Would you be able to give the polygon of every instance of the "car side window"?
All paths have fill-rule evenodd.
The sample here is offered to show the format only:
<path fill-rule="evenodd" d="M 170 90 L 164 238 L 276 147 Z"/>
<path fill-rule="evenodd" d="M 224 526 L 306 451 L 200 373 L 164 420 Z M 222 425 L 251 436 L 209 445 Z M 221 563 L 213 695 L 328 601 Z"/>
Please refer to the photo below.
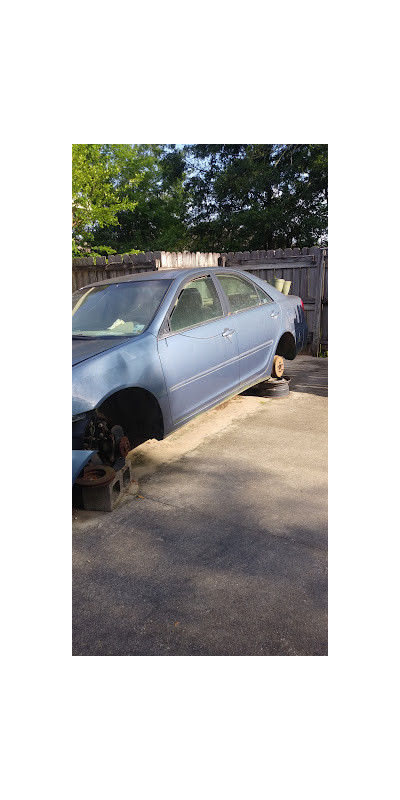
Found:
<path fill-rule="evenodd" d="M 260 305 L 261 301 L 255 287 L 252 283 L 241 277 L 234 275 L 226 275 L 218 274 L 217 276 L 228 299 L 230 307 L 232 312 L 236 312 Z"/>
<path fill-rule="evenodd" d="M 262 289 L 257 285 L 256 286 L 256 290 L 260 298 L 260 302 L 263 304 L 266 304 L 274 302 L 272 298 Z"/>
<path fill-rule="evenodd" d="M 195 326 L 216 318 L 223 316 L 223 310 L 216 290 L 212 279 L 208 277 L 193 280 L 184 286 L 178 297 L 173 310 L 170 315 L 169 326 L 172 333 L 186 328 Z"/>

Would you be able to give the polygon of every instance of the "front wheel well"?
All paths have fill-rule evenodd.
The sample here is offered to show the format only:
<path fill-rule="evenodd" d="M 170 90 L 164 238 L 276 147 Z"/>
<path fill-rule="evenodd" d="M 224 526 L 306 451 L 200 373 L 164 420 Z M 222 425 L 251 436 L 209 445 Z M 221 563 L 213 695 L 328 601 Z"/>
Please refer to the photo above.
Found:
<path fill-rule="evenodd" d="M 132 449 L 150 438 L 163 439 L 164 433 L 163 415 L 157 399 L 147 390 L 135 387 L 120 390 L 109 397 L 98 407 L 98 411 L 105 415 L 111 426 L 120 425 L 123 429 L 130 442 Z"/>
<path fill-rule="evenodd" d="M 276 351 L 276 355 L 279 355 L 292 361 L 296 356 L 296 345 L 295 340 L 292 334 L 286 331 L 281 337 L 278 343 Z"/>

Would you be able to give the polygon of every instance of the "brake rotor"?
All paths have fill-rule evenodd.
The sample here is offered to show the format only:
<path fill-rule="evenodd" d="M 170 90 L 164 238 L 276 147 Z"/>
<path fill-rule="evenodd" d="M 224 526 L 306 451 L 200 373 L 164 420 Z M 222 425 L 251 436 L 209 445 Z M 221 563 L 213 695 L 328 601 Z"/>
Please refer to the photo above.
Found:
<path fill-rule="evenodd" d="M 76 480 L 77 484 L 84 487 L 91 487 L 95 488 L 107 485 L 112 481 L 115 476 L 115 471 L 112 467 L 104 465 L 92 465 L 85 468 L 83 476 Z"/>
<path fill-rule="evenodd" d="M 121 457 L 125 458 L 128 454 L 131 449 L 131 446 L 128 437 L 124 435 L 118 442 L 118 446 Z"/>
<path fill-rule="evenodd" d="M 278 355 L 277 354 L 274 358 L 272 371 L 271 374 L 272 378 L 281 378 L 283 374 L 284 370 L 284 361 L 282 357 Z"/>

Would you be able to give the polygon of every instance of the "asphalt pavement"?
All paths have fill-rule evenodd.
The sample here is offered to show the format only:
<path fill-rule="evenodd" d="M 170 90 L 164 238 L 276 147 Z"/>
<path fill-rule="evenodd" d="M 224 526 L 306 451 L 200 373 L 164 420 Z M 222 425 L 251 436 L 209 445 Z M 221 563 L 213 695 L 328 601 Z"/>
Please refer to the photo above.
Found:
<path fill-rule="evenodd" d="M 163 442 L 149 441 L 129 454 L 138 484 L 138 494 L 128 494 L 111 514 L 73 509 L 73 655 L 177 656 L 254 655 L 304 656 L 327 654 L 327 360 L 300 355 L 294 362 L 286 362 L 285 374 L 291 377 L 289 398 L 267 399 L 254 389 L 197 418 Z"/>

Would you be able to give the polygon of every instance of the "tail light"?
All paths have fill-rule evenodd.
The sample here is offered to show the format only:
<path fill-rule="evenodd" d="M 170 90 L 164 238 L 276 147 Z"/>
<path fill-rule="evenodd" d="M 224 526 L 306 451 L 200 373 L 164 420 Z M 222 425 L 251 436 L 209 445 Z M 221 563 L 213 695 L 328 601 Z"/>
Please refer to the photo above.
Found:
<path fill-rule="evenodd" d="M 302 309 L 303 307 L 303 311 L 304 311 L 304 307 L 303 300 L 300 298 Z"/>

